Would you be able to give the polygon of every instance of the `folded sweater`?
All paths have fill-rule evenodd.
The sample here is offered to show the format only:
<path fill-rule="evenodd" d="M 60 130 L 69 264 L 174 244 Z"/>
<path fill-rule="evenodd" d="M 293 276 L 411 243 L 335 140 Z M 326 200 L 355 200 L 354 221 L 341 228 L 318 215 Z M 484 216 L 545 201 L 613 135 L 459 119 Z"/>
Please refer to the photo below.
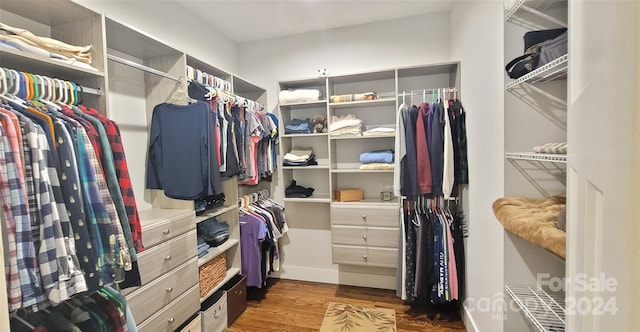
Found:
<path fill-rule="evenodd" d="M 360 154 L 360 161 L 362 164 L 379 163 L 394 163 L 394 154 L 393 150 L 376 150 L 374 151 L 365 151 Z"/>

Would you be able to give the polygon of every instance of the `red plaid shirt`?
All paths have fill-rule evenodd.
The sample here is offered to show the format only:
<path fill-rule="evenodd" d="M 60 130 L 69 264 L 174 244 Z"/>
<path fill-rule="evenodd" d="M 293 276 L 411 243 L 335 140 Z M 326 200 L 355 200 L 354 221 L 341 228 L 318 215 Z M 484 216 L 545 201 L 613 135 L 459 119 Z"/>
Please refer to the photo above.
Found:
<path fill-rule="evenodd" d="M 132 240 L 138 253 L 143 251 L 142 236 L 141 226 L 136 203 L 133 189 L 129 174 L 123 146 L 118 125 L 114 122 L 98 112 L 94 109 L 87 109 L 82 106 L 78 106 L 86 113 L 96 117 L 104 125 L 111 148 L 115 165 L 116 175 L 118 179 L 132 235 Z"/>

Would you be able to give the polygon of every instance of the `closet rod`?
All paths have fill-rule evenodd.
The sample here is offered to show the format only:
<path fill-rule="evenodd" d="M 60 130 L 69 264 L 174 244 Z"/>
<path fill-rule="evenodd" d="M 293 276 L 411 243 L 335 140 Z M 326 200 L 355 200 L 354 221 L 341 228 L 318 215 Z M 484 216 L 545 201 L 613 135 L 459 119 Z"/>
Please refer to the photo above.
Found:
<path fill-rule="evenodd" d="M 402 94 L 404 93 L 400 93 L 396 96 L 398 97 L 409 96 L 419 96 L 423 95 L 423 91 L 424 90 L 412 90 L 414 91 L 413 93 L 409 92 Z M 425 92 L 424 93 L 427 94 L 431 95 L 432 94 L 436 94 L 438 89 L 424 89 Z M 450 88 L 450 92 L 454 92 L 454 90 Z M 455 92 L 459 92 L 460 91 L 456 89 Z M 437 91 L 432 91 L 435 90 Z"/>
<path fill-rule="evenodd" d="M 142 65 L 132 61 L 125 59 L 109 54 L 107 54 L 107 59 L 141 70 L 146 72 L 167 78 L 178 82 L 182 82 L 182 77 L 176 77 L 166 73 L 147 66 Z"/>

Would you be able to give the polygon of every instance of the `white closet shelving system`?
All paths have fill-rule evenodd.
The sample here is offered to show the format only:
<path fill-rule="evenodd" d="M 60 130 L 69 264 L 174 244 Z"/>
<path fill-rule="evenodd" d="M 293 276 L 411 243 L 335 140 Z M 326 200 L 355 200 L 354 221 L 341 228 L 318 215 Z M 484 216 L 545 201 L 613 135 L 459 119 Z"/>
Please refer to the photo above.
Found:
<path fill-rule="evenodd" d="M 1 1 L 0 8 L 2 22 L 75 45 L 93 45 L 92 64 L 96 71 L 0 47 L 0 66 L 76 82 L 84 87 L 84 105 L 91 106 L 117 122 L 128 120 L 144 113 L 146 122 L 138 126 L 121 126 L 124 148 L 136 145 L 141 153 L 127 153 L 130 174 L 134 188 L 138 188 L 137 199 L 146 250 L 138 255 L 138 259 L 143 286 L 122 291 L 129 300 L 140 331 L 174 331 L 191 319 L 190 327 L 199 331 L 201 315 L 197 315 L 201 303 L 241 271 L 237 198 L 270 185 L 266 182 L 256 186 L 240 186 L 236 177 L 223 179 L 222 187 L 227 199 L 223 206 L 196 217 L 193 202 L 169 199 L 159 190 L 139 190 L 145 187 L 146 149 L 148 142 L 148 128 L 154 106 L 167 100 L 172 93 L 180 87 L 186 92 L 186 65 L 191 66 L 231 82 L 233 94 L 266 105 L 266 91 L 242 78 L 220 69 L 172 47 L 143 32 L 115 21 L 71 1 Z M 230 224 L 229 240 L 219 247 L 211 248 L 208 254 L 198 259 L 196 249 L 196 224 L 212 217 Z M 199 294 L 198 268 L 219 255 L 225 255 L 227 267 L 226 277 L 202 298 Z M 132 96 L 142 101 L 128 109 L 111 109 L 122 106 L 114 95 Z M 8 331 L 8 310 L 4 301 L 1 308 L 4 316 L 0 321 L 0 330 Z M 6 299 L 6 286 L 2 285 L 0 294 Z"/>
<path fill-rule="evenodd" d="M 374 136 L 335 136 L 328 133 L 294 134 L 284 134 L 286 124 L 293 119 L 304 119 L 319 115 L 326 117 L 328 126 L 333 116 L 343 116 L 351 114 L 362 120 L 364 128 L 387 127 L 395 128 L 399 105 L 403 102 L 402 95 L 406 93 L 406 102 L 422 103 L 422 95 L 428 96 L 426 102 L 431 102 L 432 89 L 451 87 L 459 88 L 460 82 L 459 62 L 446 63 L 331 76 L 324 78 L 279 81 L 279 91 L 298 89 L 318 89 L 321 97 L 318 101 L 279 105 L 280 131 L 280 155 L 284 154 L 295 148 L 311 148 L 316 157 L 317 166 L 295 167 L 287 166 L 281 167 L 280 186 L 283 190 L 295 180 L 297 185 L 314 188 L 313 196 L 305 198 L 284 198 L 287 220 L 290 228 L 309 227 L 319 232 L 330 231 L 332 241 L 321 248 L 299 248 L 310 252 L 330 250 L 331 263 L 338 265 L 338 283 L 361 286 L 395 289 L 398 263 L 398 242 L 400 234 L 399 213 L 400 199 L 381 200 L 381 191 L 393 191 L 394 170 L 361 170 L 359 157 L 362 152 L 395 148 L 395 136 L 382 135 Z M 374 91 L 380 98 L 376 100 L 335 103 L 330 101 L 330 95 L 354 94 Z M 337 201 L 335 194 L 336 189 L 359 188 L 363 193 L 363 200 L 351 202 Z"/>
<path fill-rule="evenodd" d="M 567 72 L 568 56 L 564 55 L 520 78 L 513 80 L 506 77 L 505 112 L 505 151 L 531 151 L 534 146 L 552 142 L 566 142 L 566 114 Z M 504 330 L 564 331 L 565 327 L 565 292 L 553 292 L 538 283 L 540 275 L 546 278 L 563 278 L 565 274 L 565 261 L 556 256 L 505 230 L 504 267 L 505 296 L 516 304 L 517 310 L 511 305 L 505 307 Z M 547 197 L 566 190 L 566 154 L 549 154 L 529 152 L 507 152 L 505 170 L 505 196 L 538 197 Z M 526 31 L 567 27 L 567 1 L 518 0 L 505 11 L 505 59 L 511 59 L 522 53 L 522 37 Z"/>

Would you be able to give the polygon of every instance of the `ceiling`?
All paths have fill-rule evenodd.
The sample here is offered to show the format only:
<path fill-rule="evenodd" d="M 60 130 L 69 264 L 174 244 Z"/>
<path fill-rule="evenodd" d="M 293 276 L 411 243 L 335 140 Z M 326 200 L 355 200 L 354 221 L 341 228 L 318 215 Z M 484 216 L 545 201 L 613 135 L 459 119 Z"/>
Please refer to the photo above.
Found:
<path fill-rule="evenodd" d="M 273 38 L 301 33 L 349 26 L 418 15 L 422 14 L 447 11 L 451 9 L 454 0 L 361 0 L 357 1 L 351 0 L 259 0 L 175 0 L 174 4 L 179 6 L 199 18 L 200 23 L 206 22 L 211 26 L 237 43 Z"/>

